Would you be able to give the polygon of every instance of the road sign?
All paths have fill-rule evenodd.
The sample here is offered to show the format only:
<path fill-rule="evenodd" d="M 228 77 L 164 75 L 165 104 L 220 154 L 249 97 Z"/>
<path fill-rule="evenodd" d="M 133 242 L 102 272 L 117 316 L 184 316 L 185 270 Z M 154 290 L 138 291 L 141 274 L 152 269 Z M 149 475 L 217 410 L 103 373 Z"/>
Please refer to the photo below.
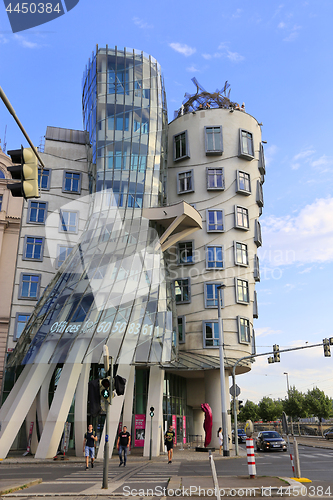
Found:
<path fill-rule="evenodd" d="M 229 390 L 230 395 L 234 397 L 238 397 L 241 391 L 238 385 L 237 384 L 232 386 L 231 386 Z"/>

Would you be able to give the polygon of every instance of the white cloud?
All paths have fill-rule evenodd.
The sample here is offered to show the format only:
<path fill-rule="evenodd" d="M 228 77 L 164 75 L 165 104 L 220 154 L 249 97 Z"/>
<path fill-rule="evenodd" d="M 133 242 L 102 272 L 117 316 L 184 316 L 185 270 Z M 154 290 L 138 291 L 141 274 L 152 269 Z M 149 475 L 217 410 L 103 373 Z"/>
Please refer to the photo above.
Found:
<path fill-rule="evenodd" d="M 180 53 L 187 57 L 193 55 L 196 51 L 196 49 L 188 46 L 189 45 L 177 43 L 170 43 L 169 46 L 175 51 Z"/>
<path fill-rule="evenodd" d="M 203 56 L 206 60 L 210 60 L 213 56 L 210 54 L 202 54 L 202 58 Z"/>
<path fill-rule="evenodd" d="M 17 41 L 18 41 L 20 45 L 26 48 L 35 48 L 39 47 L 39 44 L 29 41 L 24 37 L 21 35 L 19 35 L 15 34 L 14 36 Z"/>
<path fill-rule="evenodd" d="M 301 165 L 298 160 L 302 160 L 308 163 L 311 159 L 315 153 L 315 150 L 311 149 L 307 149 L 293 156 L 291 167 L 294 171 L 295 170 L 299 169 Z"/>
<path fill-rule="evenodd" d="M 141 19 L 137 17 L 135 17 L 131 20 L 133 20 L 134 24 L 138 26 L 141 29 L 149 29 L 153 28 L 153 25 L 151 25 Z"/>
<path fill-rule="evenodd" d="M 261 337 L 261 338 L 265 337 L 269 335 L 278 335 L 282 333 L 281 330 L 273 330 L 272 328 L 268 327 L 264 327 L 260 328 L 256 328 L 255 331 L 256 337 Z"/>
<path fill-rule="evenodd" d="M 278 28 L 281 29 L 285 28 L 286 26 L 287 25 L 283 22 L 281 22 L 278 24 Z"/>
<path fill-rule="evenodd" d="M 199 68 L 198 70 L 194 65 L 191 66 L 186 68 L 186 71 L 193 73 L 196 72 L 200 72 Z"/>
<path fill-rule="evenodd" d="M 205 53 L 201 55 L 207 60 L 209 60 L 213 58 L 218 58 L 225 57 L 229 59 L 231 61 L 237 63 L 242 61 L 246 58 L 240 54 L 239 53 L 230 51 L 228 47 L 228 43 L 222 42 L 218 47 L 218 51 L 213 54 L 211 54 Z"/>
<path fill-rule="evenodd" d="M 290 33 L 287 37 L 282 40 L 286 42 L 291 42 L 295 40 L 298 37 L 301 26 L 295 25 L 294 25 Z"/>
<path fill-rule="evenodd" d="M 299 271 L 299 274 L 303 274 L 311 272 L 311 270 L 314 268 L 312 267 L 308 267 L 306 268 L 301 271 Z"/>
<path fill-rule="evenodd" d="M 238 8 L 234 14 L 233 13 L 231 17 L 234 18 L 239 18 L 241 14 L 243 11 L 243 9 Z"/>
<path fill-rule="evenodd" d="M 323 199 L 319 199 L 301 209 L 298 215 L 294 217 L 290 216 L 278 217 L 271 216 L 263 220 L 262 226 L 264 246 L 260 253 L 260 257 L 262 261 L 268 263 L 272 266 L 288 265 L 296 263 L 321 263 L 333 261 L 333 197 Z"/>
<path fill-rule="evenodd" d="M 9 42 L 9 41 L 4 35 L 0 34 L 0 44 L 4 44 Z"/>
<path fill-rule="evenodd" d="M 239 62 L 243 60 L 244 60 L 244 56 L 243 56 L 236 52 L 232 52 L 228 50 L 227 53 L 227 58 L 234 62 Z"/>

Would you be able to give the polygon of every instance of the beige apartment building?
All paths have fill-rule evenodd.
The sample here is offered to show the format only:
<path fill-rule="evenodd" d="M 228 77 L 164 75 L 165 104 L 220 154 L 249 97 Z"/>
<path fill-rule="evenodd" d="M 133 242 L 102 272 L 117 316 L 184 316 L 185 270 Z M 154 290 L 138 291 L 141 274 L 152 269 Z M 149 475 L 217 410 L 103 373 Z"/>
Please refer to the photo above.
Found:
<path fill-rule="evenodd" d="M 23 198 L 13 198 L 7 188 L 7 182 L 11 180 L 11 175 L 6 168 L 12 165 L 11 159 L 3 152 L 0 145 L 0 388 L 2 383 L 4 368 L 6 357 L 6 348 L 9 325 L 11 303 L 14 279 L 21 218 Z"/>

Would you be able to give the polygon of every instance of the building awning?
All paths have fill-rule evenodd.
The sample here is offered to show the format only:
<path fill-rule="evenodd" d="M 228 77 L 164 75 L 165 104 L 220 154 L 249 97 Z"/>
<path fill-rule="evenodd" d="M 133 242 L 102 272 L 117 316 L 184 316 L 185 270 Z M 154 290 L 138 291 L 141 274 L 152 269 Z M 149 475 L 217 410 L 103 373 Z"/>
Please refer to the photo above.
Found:
<path fill-rule="evenodd" d="M 191 234 L 195 231 L 202 228 L 202 218 L 198 211 L 190 205 L 184 201 L 182 201 L 176 204 L 163 207 L 151 208 L 144 208 L 142 213 L 143 217 L 156 222 L 166 229 L 160 238 L 159 243 L 163 252 L 173 245 Z"/>
<path fill-rule="evenodd" d="M 198 370 L 205 370 L 220 369 L 220 361 L 219 356 L 215 356 L 198 353 L 191 352 L 179 351 L 177 359 L 174 360 L 162 365 L 161 367 L 166 370 L 181 370 L 185 371 Z M 225 358 L 224 364 L 226 368 L 232 368 L 237 360 L 236 358 Z M 243 361 L 245 362 L 240 365 L 247 367 L 252 363 Z"/>

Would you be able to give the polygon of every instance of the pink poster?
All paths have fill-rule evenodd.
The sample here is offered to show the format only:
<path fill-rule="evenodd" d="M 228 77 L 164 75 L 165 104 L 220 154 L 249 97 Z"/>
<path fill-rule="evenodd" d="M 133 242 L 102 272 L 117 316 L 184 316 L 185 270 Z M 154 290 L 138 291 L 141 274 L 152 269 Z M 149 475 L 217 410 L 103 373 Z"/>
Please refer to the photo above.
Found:
<path fill-rule="evenodd" d="M 177 417 L 176 415 L 172 415 L 172 424 L 175 434 L 174 444 L 176 445 L 177 443 Z"/>
<path fill-rule="evenodd" d="M 183 416 L 183 444 L 186 444 L 186 416 Z"/>
<path fill-rule="evenodd" d="M 146 418 L 145 414 L 137 414 L 135 415 L 134 428 L 134 447 L 142 447 L 144 446 L 145 434 L 145 428 Z"/>

